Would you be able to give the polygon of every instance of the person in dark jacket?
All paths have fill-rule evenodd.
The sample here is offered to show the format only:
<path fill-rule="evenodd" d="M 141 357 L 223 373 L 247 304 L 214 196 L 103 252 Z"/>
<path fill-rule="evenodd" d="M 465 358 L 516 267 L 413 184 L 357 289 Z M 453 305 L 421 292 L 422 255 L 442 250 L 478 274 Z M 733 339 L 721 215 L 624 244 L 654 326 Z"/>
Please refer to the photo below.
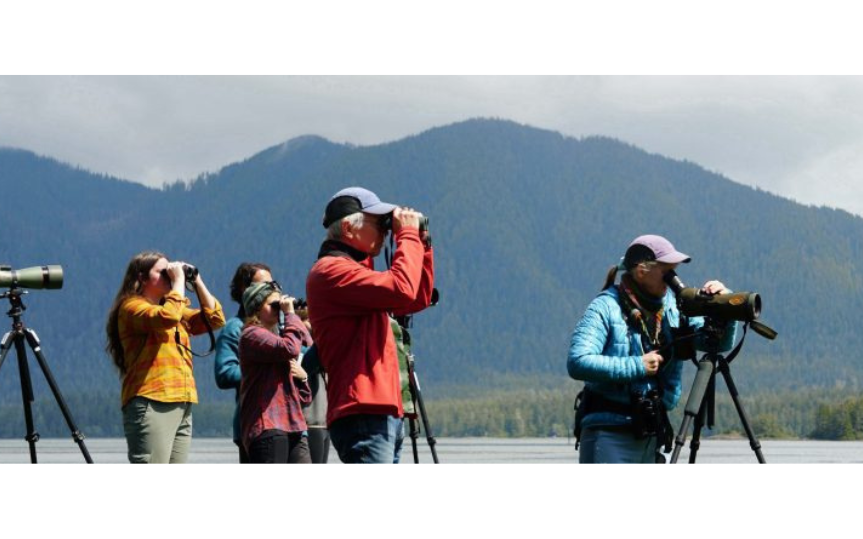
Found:
<path fill-rule="evenodd" d="M 240 414 L 241 438 L 251 463 L 311 463 L 307 435 L 307 426 L 301 408 L 311 403 L 311 394 L 306 373 L 297 361 L 303 346 L 311 346 L 312 340 L 305 325 L 294 312 L 293 298 L 283 294 L 274 282 L 264 282 L 251 284 L 243 294 L 243 306 L 247 316 L 239 344 L 239 353 L 242 376 L 240 394 Z M 285 314 L 284 328 L 278 331 L 279 311 Z"/>
<path fill-rule="evenodd" d="M 677 308 L 675 297 L 664 282 L 664 275 L 682 263 L 690 262 L 690 257 L 677 251 L 667 239 L 653 234 L 637 237 L 630 245 L 621 263 L 610 269 L 603 290 L 590 304 L 573 332 L 567 365 L 570 377 L 585 381 L 578 421 L 581 426 L 579 457 L 580 463 L 656 463 L 657 434 L 671 435 L 669 423 L 652 425 L 655 435 L 635 432 L 636 423 L 641 424 L 644 399 L 649 399 L 662 411 L 656 417 L 660 422 L 680 399 L 682 362 L 673 360 L 675 349 L 666 346 L 672 342 L 672 328 L 677 328 L 685 321 L 695 331 L 704 325 L 703 317 L 684 320 Z M 731 321 L 726 329 L 721 344 L 722 350 L 729 350 L 734 342 L 736 323 Z M 701 290 L 709 294 L 722 294 L 730 292 L 720 281 L 706 282 Z M 704 349 L 703 338 L 695 339 L 695 349 Z M 624 271 L 619 283 L 614 285 L 618 270 Z"/>
<path fill-rule="evenodd" d="M 244 262 L 238 266 L 230 285 L 230 297 L 239 304 L 237 315 L 227 321 L 217 340 L 214 367 L 215 380 L 218 387 L 225 390 L 234 389 L 236 404 L 233 423 L 233 440 L 239 449 L 239 463 L 248 463 L 248 456 L 241 441 L 239 414 L 239 394 L 241 379 L 239 355 L 239 342 L 246 315 L 242 305 L 242 294 L 252 283 L 272 281 L 271 269 L 265 264 Z"/>
<path fill-rule="evenodd" d="M 417 312 L 430 305 L 433 287 L 433 253 L 427 233 L 421 236 L 419 229 L 420 212 L 381 202 L 375 193 L 355 186 L 338 192 L 327 205 L 323 224 L 329 233 L 307 278 L 306 294 L 311 322 L 321 364 L 328 376 L 328 403 L 327 420 L 331 440 L 341 460 L 348 463 L 398 463 L 404 436 L 401 387 L 397 352 L 388 314 L 402 315 Z M 379 254 L 388 231 L 384 219 L 391 214 L 396 248 L 389 271 L 374 271 L 372 258 Z"/>
<path fill-rule="evenodd" d="M 324 464 L 328 463 L 330 443 L 330 438 L 326 420 L 327 406 L 326 374 L 321 367 L 316 346 L 304 348 L 301 364 L 308 375 L 308 382 L 311 390 L 312 402 L 308 405 L 304 406 L 302 410 L 308 427 L 308 440 L 312 463 L 317 464 Z M 311 330 L 311 326 L 307 323 L 307 327 Z M 298 313 L 303 319 L 303 314 Z"/>

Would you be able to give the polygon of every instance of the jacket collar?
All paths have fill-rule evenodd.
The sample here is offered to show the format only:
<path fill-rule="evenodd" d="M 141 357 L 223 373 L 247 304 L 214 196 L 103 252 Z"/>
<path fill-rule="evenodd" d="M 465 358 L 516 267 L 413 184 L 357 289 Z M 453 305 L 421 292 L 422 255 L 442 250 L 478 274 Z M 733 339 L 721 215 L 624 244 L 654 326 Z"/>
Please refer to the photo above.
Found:
<path fill-rule="evenodd" d="M 319 259 L 329 256 L 337 256 L 350 258 L 358 262 L 362 262 L 369 258 L 369 254 L 365 253 L 346 244 L 335 240 L 325 240 L 322 244 L 318 254 L 318 259 Z"/>

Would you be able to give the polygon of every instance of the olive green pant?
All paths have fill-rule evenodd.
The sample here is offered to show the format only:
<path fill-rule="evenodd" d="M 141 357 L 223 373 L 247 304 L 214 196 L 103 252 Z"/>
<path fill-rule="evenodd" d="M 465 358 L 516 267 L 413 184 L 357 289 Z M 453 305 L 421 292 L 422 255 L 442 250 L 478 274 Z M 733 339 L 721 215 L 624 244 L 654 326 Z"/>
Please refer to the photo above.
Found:
<path fill-rule="evenodd" d="M 192 403 L 187 402 L 171 403 L 158 402 L 142 397 L 135 397 L 123 407 L 123 417 L 124 429 L 128 447 L 128 456 L 130 463 L 187 463 L 192 435 Z"/>

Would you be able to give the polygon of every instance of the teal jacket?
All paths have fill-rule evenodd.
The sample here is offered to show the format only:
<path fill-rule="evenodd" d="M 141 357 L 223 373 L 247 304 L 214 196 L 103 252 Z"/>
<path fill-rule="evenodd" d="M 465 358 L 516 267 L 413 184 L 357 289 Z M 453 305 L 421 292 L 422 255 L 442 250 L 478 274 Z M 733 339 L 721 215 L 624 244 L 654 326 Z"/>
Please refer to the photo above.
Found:
<path fill-rule="evenodd" d="M 664 404 L 669 411 L 678 405 L 681 393 L 682 362 L 671 360 L 672 354 L 662 354 L 666 359 L 657 376 L 647 377 L 641 357 L 646 353 L 642 345 L 641 332 L 628 324 L 619 302 L 618 289 L 614 286 L 600 293 L 589 305 L 585 313 L 576 326 L 572 336 L 567 363 L 568 373 L 572 378 L 585 381 L 585 388 L 606 398 L 624 404 L 629 404 L 632 394 L 644 394 L 651 389 L 657 388 L 660 379 L 664 392 Z M 662 325 L 663 342 L 670 343 L 672 339 L 671 328 L 680 327 L 681 317 L 673 292 L 668 291 L 663 301 L 665 310 Z M 630 417 L 608 412 L 597 412 L 583 418 L 582 427 L 627 425 L 632 422 Z M 736 332 L 736 322 L 731 322 L 721 341 L 720 352 L 732 349 Z M 703 326 L 704 318 L 689 318 L 689 325 L 696 330 Z M 695 341 L 696 350 L 704 350 L 704 339 L 700 335 Z"/>
<path fill-rule="evenodd" d="M 216 384 L 221 389 L 234 389 L 236 403 L 233 420 L 233 439 L 235 443 L 240 443 L 239 405 L 239 392 L 241 380 L 241 373 L 238 353 L 239 341 L 243 326 L 243 321 L 237 317 L 231 317 L 226 323 L 217 339 L 214 366 Z"/>

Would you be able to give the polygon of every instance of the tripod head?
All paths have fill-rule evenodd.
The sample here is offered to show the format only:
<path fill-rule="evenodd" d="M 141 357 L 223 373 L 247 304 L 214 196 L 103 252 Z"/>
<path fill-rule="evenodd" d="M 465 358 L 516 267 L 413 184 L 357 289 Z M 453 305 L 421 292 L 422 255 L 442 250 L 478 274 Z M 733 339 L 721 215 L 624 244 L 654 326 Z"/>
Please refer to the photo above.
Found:
<path fill-rule="evenodd" d="M 728 329 L 726 321 L 706 316 L 704 324 L 700 330 L 695 333 L 705 336 L 705 343 L 708 353 L 719 353 L 720 342 L 725 333 Z"/>
<path fill-rule="evenodd" d="M 411 314 L 399 316 L 394 316 L 395 319 L 403 329 L 412 328 L 413 324 L 412 323 L 414 314 Z M 435 307 L 439 302 L 440 296 L 439 292 L 437 288 L 433 288 L 430 301 L 429 307 Z"/>
<path fill-rule="evenodd" d="M 12 308 L 7 312 L 7 316 L 11 317 L 16 322 L 18 322 L 26 309 L 26 307 L 23 303 L 22 296 L 28 294 L 29 292 L 20 288 L 14 287 L 7 291 L 0 293 L 0 299 L 9 299 Z"/>

